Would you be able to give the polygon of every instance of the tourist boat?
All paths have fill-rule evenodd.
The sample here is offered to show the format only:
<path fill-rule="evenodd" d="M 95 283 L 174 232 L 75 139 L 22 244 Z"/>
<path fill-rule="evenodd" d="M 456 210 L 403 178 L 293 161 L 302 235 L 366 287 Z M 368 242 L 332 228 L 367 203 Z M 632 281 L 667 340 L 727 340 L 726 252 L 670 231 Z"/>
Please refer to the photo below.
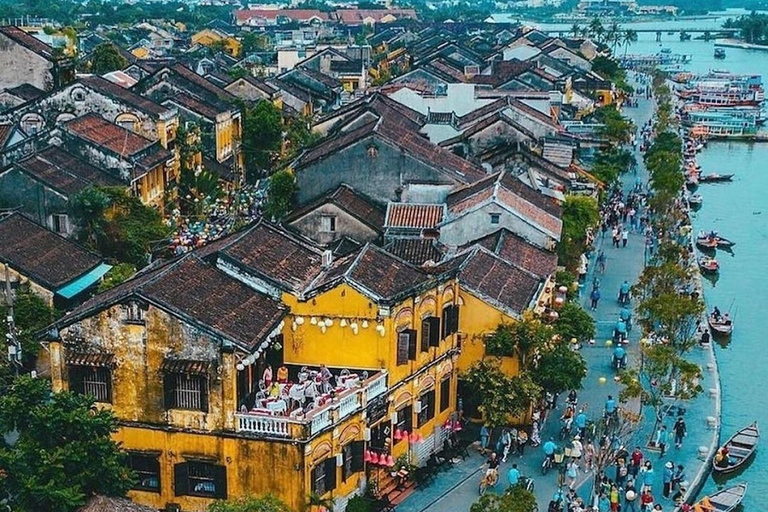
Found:
<path fill-rule="evenodd" d="M 696 242 L 697 247 L 701 249 L 708 250 L 712 250 L 716 249 L 718 244 L 716 239 L 706 238 L 698 238 Z"/>
<path fill-rule="evenodd" d="M 686 186 L 689 188 L 693 188 L 697 187 L 699 183 L 699 179 L 697 174 L 693 173 L 690 173 L 686 178 Z"/>
<path fill-rule="evenodd" d="M 708 183 L 725 182 L 732 181 L 734 174 L 725 174 L 721 175 L 716 173 L 711 173 L 706 175 L 700 176 L 698 178 L 698 183 Z"/>
<path fill-rule="evenodd" d="M 687 199 L 688 204 L 692 207 L 697 206 L 695 207 L 700 206 L 703 202 L 703 198 L 700 194 L 696 193 L 688 196 Z"/>
<path fill-rule="evenodd" d="M 717 59 L 725 59 L 726 55 L 726 51 L 722 48 L 716 48 L 714 52 L 714 57 Z"/>
<path fill-rule="evenodd" d="M 708 318 L 708 323 L 711 330 L 715 333 L 719 335 L 728 336 L 732 333 L 733 327 L 733 322 L 727 313 L 718 317 L 716 317 L 714 313 L 711 313 Z"/>
<path fill-rule="evenodd" d="M 701 241 L 704 246 L 708 248 L 712 247 L 729 248 L 735 245 L 735 242 L 721 236 L 715 231 L 708 232 L 700 231 L 697 237 L 697 246 Z"/>
<path fill-rule="evenodd" d="M 707 510 L 710 512 L 731 512 L 740 505 L 747 491 L 747 483 L 742 483 L 735 486 L 730 487 L 717 491 L 710 496 L 703 498 L 696 504 L 703 510 Z M 706 501 L 708 501 L 709 508 L 706 508 Z"/>
<path fill-rule="evenodd" d="M 724 474 L 730 473 L 743 466 L 756 450 L 759 439 L 759 431 L 757 421 L 740 430 L 725 443 L 718 451 L 719 454 L 725 447 L 728 452 L 727 457 L 727 461 L 718 464 L 716 456 L 712 463 L 714 472 Z"/>
<path fill-rule="evenodd" d="M 698 259 L 698 263 L 700 270 L 704 273 L 712 274 L 719 271 L 719 264 L 716 259 L 708 256 L 702 256 Z"/>

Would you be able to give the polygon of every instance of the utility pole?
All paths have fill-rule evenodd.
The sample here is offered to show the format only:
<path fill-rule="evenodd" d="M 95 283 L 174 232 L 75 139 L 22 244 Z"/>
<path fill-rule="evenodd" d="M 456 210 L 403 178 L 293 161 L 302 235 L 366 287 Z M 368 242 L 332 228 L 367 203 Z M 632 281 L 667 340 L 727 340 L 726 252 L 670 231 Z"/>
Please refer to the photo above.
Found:
<path fill-rule="evenodd" d="M 18 376 L 22 365 L 22 350 L 20 342 L 18 339 L 14 319 L 13 298 L 10 281 L 10 271 L 7 263 L 5 266 L 5 293 L 6 303 L 8 310 L 6 321 L 8 328 L 6 336 L 8 343 L 8 359 L 11 365 L 14 367 L 15 375 Z"/>

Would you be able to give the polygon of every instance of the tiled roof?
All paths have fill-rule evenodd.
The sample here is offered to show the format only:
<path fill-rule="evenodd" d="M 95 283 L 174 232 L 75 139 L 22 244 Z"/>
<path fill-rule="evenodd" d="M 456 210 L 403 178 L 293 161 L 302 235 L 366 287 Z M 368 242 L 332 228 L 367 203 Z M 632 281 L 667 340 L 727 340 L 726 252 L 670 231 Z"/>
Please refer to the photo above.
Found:
<path fill-rule="evenodd" d="M 321 251 L 309 243 L 266 221 L 261 221 L 230 238 L 219 249 L 219 255 L 248 271 L 253 272 L 284 290 L 301 291 L 320 273 L 322 261 Z"/>
<path fill-rule="evenodd" d="M 349 24 L 358 24 L 363 22 L 367 18 L 372 18 L 376 23 L 386 16 L 390 15 L 398 19 L 419 19 L 414 9 L 377 9 L 373 10 L 369 9 L 342 9 L 335 11 L 335 15 L 342 23 Z"/>
<path fill-rule="evenodd" d="M 0 261 L 7 264 L 23 275 L 33 280 L 48 290 L 54 291 L 86 273 L 101 263 L 101 258 L 69 240 L 39 225 L 17 212 L 0 217 Z"/>
<path fill-rule="evenodd" d="M 419 287 L 429 280 L 428 275 L 406 261 L 402 260 L 380 248 L 367 244 L 362 250 L 339 261 L 331 268 L 325 271 L 312 285 L 308 292 L 316 291 L 332 285 L 339 281 L 344 281 L 362 292 L 384 301 L 392 301 Z"/>
<path fill-rule="evenodd" d="M 135 179 L 149 171 L 157 167 L 173 158 L 173 153 L 163 148 L 158 143 L 154 149 L 139 158 L 135 161 L 136 167 L 133 171 L 133 179 Z"/>
<path fill-rule="evenodd" d="M 33 154 L 17 162 L 16 166 L 57 191 L 69 196 L 73 195 L 85 188 L 92 185 L 113 186 L 121 186 L 122 182 L 87 162 L 57 146 L 51 146 L 41 151 Z"/>
<path fill-rule="evenodd" d="M 171 66 L 171 69 L 183 78 L 198 87 L 203 89 L 208 93 L 222 100 L 235 100 L 234 95 L 212 83 L 185 66 L 182 64 L 178 63 Z"/>
<path fill-rule="evenodd" d="M 445 211 L 445 206 L 441 204 L 423 204 L 401 203 L 389 202 L 387 209 L 387 213 L 385 223 L 385 228 L 431 229 L 436 227 L 443 219 Z"/>
<path fill-rule="evenodd" d="M 216 176 L 221 180 L 231 183 L 235 183 L 238 175 L 232 166 L 232 156 L 223 163 L 219 162 L 214 158 L 210 158 L 204 155 L 202 159 L 203 168 Z"/>
<path fill-rule="evenodd" d="M 189 94 L 183 92 L 172 96 L 163 103 L 170 103 L 178 105 L 180 107 L 210 120 L 215 121 L 216 116 L 221 112 L 209 103 L 200 101 L 196 98 Z"/>
<path fill-rule="evenodd" d="M 80 78 L 79 81 L 85 85 L 101 93 L 114 98 L 142 112 L 155 116 L 163 115 L 168 113 L 170 110 L 154 102 L 97 75 L 91 75 Z"/>
<path fill-rule="evenodd" d="M 500 182 L 503 188 L 514 194 L 518 195 L 537 207 L 545 211 L 551 215 L 558 218 L 562 217 L 562 208 L 558 202 L 533 189 L 506 171 L 501 176 Z"/>
<path fill-rule="evenodd" d="M 121 156 L 129 156 L 142 151 L 151 146 L 154 142 L 106 120 L 96 113 L 90 113 L 65 123 L 65 129 L 77 136 L 94 144 L 104 147 Z"/>
<path fill-rule="evenodd" d="M 9 93 L 25 101 L 28 101 L 36 99 L 44 95 L 45 91 L 42 90 L 29 83 L 25 83 L 18 86 L 11 88 L 6 89 Z"/>
<path fill-rule="evenodd" d="M 425 238 L 398 238 L 385 245 L 384 249 L 394 255 L 416 266 L 420 266 L 429 261 L 436 263 L 441 261 L 444 254 L 441 250 L 437 241 L 433 239 Z"/>
<path fill-rule="evenodd" d="M 526 71 L 534 67 L 535 63 L 528 61 L 523 62 L 515 59 L 510 60 L 494 62 L 491 75 L 475 75 L 470 81 L 474 83 L 489 85 L 496 87 L 502 85 Z"/>
<path fill-rule="evenodd" d="M 119 498 L 100 496 L 97 495 L 90 498 L 86 504 L 75 511 L 78 512 L 155 512 L 156 509 L 137 504 L 125 498 Z"/>
<path fill-rule="evenodd" d="M 334 204 L 354 217 L 377 231 L 381 231 L 384 225 L 385 215 L 385 210 L 372 200 L 355 191 L 350 185 L 342 184 L 331 192 L 311 202 L 299 209 L 294 211 L 284 222 L 289 223 L 302 217 L 324 204 L 330 203 Z"/>
<path fill-rule="evenodd" d="M 52 57 L 53 53 L 53 48 L 18 27 L 9 25 L 5 26 L 0 26 L 0 33 L 11 39 L 17 43 L 45 58 L 49 60 L 57 60 Z"/>
<path fill-rule="evenodd" d="M 106 292 L 96 295 L 59 321 L 58 325 L 68 325 L 94 314 L 132 296 L 138 296 L 189 322 L 215 332 L 250 350 L 262 342 L 274 329 L 286 312 L 282 303 L 261 294 L 234 278 L 206 263 L 193 253 L 144 272 Z"/>
<path fill-rule="evenodd" d="M 531 301 L 535 299 L 541 283 L 538 278 L 508 262 L 496 255 L 480 247 L 472 249 L 471 256 L 463 263 L 459 276 L 460 283 L 462 288 L 507 311 L 518 315 L 527 309 Z"/>
<path fill-rule="evenodd" d="M 15 126 L 11 123 L 4 123 L 0 125 L 0 148 L 4 148 L 10 138 L 12 134 Z"/>
<path fill-rule="evenodd" d="M 244 22 L 254 18 L 262 18 L 271 20 L 275 20 L 279 16 L 283 16 L 295 21 L 306 21 L 316 17 L 327 22 L 329 18 L 329 14 L 319 10 L 309 9 L 250 9 L 248 10 L 235 10 L 234 13 L 236 20 Z"/>
<path fill-rule="evenodd" d="M 480 245 L 493 252 L 508 262 L 533 274 L 541 279 L 545 279 L 555 273 L 557 265 L 557 254 L 538 247 L 530 243 L 523 238 L 505 228 L 503 228 L 482 238 L 473 241 L 465 245 L 462 249 L 469 248 L 476 244 Z"/>

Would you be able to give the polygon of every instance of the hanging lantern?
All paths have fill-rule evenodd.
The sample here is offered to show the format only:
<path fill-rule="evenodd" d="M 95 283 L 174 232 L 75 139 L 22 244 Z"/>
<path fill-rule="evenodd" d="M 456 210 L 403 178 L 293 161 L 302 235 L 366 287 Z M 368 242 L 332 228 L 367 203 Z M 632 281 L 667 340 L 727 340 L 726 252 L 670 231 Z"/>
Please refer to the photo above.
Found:
<path fill-rule="evenodd" d="M 328 318 L 325 321 L 325 323 L 326 327 L 330 327 L 333 326 L 334 321 L 332 319 Z"/>
<path fill-rule="evenodd" d="M 393 438 L 396 440 L 401 440 L 402 438 L 402 432 L 400 429 L 396 429 L 394 433 Z"/>
<path fill-rule="evenodd" d="M 291 326 L 291 330 L 295 332 L 296 331 L 298 326 L 296 322 L 294 321 Z"/>
<path fill-rule="evenodd" d="M 238 363 L 236 366 L 236 369 L 239 371 L 243 371 L 245 367 L 242 363 Z"/>
<path fill-rule="evenodd" d="M 402 430 L 401 435 L 401 439 L 406 441 L 409 440 L 410 435 L 408 431 L 406 430 Z"/>
<path fill-rule="evenodd" d="M 452 427 L 451 421 L 449 417 L 445 422 L 444 424 L 444 428 L 450 430 Z"/>
<path fill-rule="evenodd" d="M 363 320 L 362 324 L 362 328 L 367 329 L 368 327 L 368 322 L 367 320 Z"/>
<path fill-rule="evenodd" d="M 410 438 L 410 442 L 413 444 L 417 443 L 420 439 L 420 436 L 418 432 L 417 431 L 413 431 L 411 434 Z"/>
<path fill-rule="evenodd" d="M 380 463 L 378 455 L 374 452 L 372 452 L 370 458 L 370 463 L 374 465 L 378 465 Z"/>
<path fill-rule="evenodd" d="M 325 333 L 327 329 L 325 325 L 326 324 L 322 324 L 320 327 L 321 333 Z"/>
<path fill-rule="evenodd" d="M 352 322 L 351 324 L 350 322 L 350 327 L 353 331 L 357 331 L 359 326 L 358 325 L 356 322 Z"/>
<path fill-rule="evenodd" d="M 318 321 L 317 320 L 314 316 L 310 318 L 310 324 L 315 325 L 317 325 Z"/>
<path fill-rule="evenodd" d="M 305 320 L 304 321 L 304 317 L 300 316 L 299 316 L 295 318 L 295 323 L 299 325 L 303 325 Z"/>
<path fill-rule="evenodd" d="M 453 423 L 453 429 L 455 432 L 459 432 L 463 430 L 462 429 L 461 422 L 457 420 L 456 419 Z"/>
<path fill-rule="evenodd" d="M 369 463 L 371 462 L 370 452 L 366 450 L 365 452 L 364 450 L 364 462 Z"/>
<path fill-rule="evenodd" d="M 345 327 L 347 326 L 347 322 L 346 319 L 341 319 L 340 323 L 340 327 Z"/>
<path fill-rule="evenodd" d="M 395 466 L 395 462 L 393 457 L 390 453 L 386 458 L 386 466 L 391 467 Z"/>
<path fill-rule="evenodd" d="M 260 348 L 262 350 L 266 349 L 268 346 L 268 341 L 265 341 L 261 343 Z"/>

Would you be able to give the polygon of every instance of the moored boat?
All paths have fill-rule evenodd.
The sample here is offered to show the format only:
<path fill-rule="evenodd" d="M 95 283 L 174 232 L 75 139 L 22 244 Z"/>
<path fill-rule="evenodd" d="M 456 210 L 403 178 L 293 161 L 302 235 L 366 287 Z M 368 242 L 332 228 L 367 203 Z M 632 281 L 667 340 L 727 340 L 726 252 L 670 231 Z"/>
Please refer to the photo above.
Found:
<path fill-rule="evenodd" d="M 699 269 L 704 273 L 715 273 L 719 271 L 719 264 L 716 259 L 711 257 L 705 256 L 701 256 L 698 261 Z"/>
<path fill-rule="evenodd" d="M 730 512 L 740 505 L 746 493 L 747 487 L 747 483 L 742 483 L 738 485 L 719 490 L 710 496 L 706 496 L 696 503 L 701 509 L 710 512 Z"/>
<path fill-rule="evenodd" d="M 734 174 L 723 174 L 723 175 L 715 173 L 710 173 L 710 174 L 699 176 L 698 181 L 700 183 L 708 183 L 723 182 L 732 181 Z"/>
<path fill-rule="evenodd" d="M 700 194 L 696 193 L 695 194 L 689 195 L 687 198 L 688 204 L 691 206 L 700 206 L 703 202 L 703 198 Z"/>
<path fill-rule="evenodd" d="M 747 462 L 755 452 L 759 441 L 759 429 L 756 421 L 750 425 L 738 431 L 719 449 L 713 461 L 713 471 L 723 474 L 731 473 L 736 470 Z"/>
<path fill-rule="evenodd" d="M 697 246 L 708 248 L 722 248 L 727 249 L 734 246 L 735 242 L 721 236 L 715 231 L 708 232 L 700 231 L 697 237 Z"/>
<path fill-rule="evenodd" d="M 726 51 L 722 48 L 716 48 L 714 52 L 714 57 L 717 59 L 725 59 L 726 55 Z"/>

